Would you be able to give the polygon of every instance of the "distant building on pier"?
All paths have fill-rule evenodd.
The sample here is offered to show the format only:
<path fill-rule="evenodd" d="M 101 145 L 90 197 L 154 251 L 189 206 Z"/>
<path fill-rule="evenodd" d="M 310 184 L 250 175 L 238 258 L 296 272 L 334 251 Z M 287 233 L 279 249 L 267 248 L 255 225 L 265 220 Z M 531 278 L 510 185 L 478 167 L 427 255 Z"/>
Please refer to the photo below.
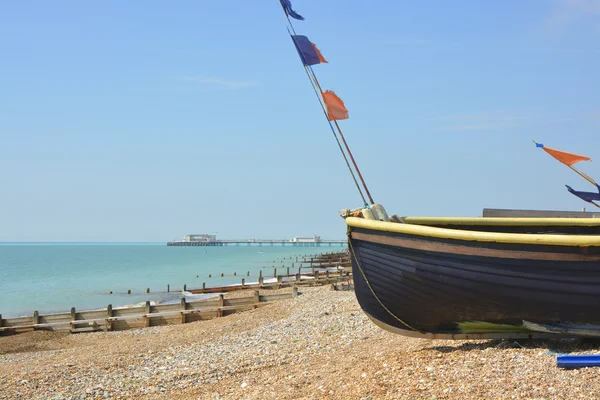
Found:
<path fill-rule="evenodd" d="M 313 243 L 318 243 L 321 241 L 320 236 L 316 235 L 312 236 L 314 237 L 295 237 L 290 241 L 293 242 L 300 242 L 304 243 L 308 242 Z"/>
<path fill-rule="evenodd" d="M 216 240 L 216 235 L 200 234 L 189 234 L 185 236 L 184 237 L 183 241 L 186 242 L 215 242 Z"/>

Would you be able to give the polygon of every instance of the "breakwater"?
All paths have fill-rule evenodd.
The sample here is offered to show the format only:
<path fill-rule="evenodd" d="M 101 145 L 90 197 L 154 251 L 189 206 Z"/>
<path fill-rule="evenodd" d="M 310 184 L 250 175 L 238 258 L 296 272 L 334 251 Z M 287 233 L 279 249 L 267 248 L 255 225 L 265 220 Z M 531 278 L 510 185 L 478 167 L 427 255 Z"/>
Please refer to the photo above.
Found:
<path fill-rule="evenodd" d="M 220 287 L 208 287 L 203 283 L 201 288 L 188 289 L 185 285 L 179 303 L 153 304 L 147 300 L 143 306 L 121 307 L 113 308 L 111 303 L 104 309 L 79 311 L 74 307 L 67 313 L 42 314 L 37 310 L 30 316 L 3 319 L 0 314 L 0 334 L 12 334 L 35 330 L 44 330 L 67 331 L 74 333 L 129 329 L 177 323 L 184 323 L 223 316 L 233 313 L 253 309 L 272 301 L 296 297 L 300 286 L 313 286 L 331 284 L 349 280 L 351 274 L 350 262 L 347 253 L 331 253 L 312 258 L 310 268 L 306 268 L 304 273 L 280 275 L 275 270 L 273 279 L 260 275 L 257 282 L 246 283 L 243 277 L 241 283 Z M 225 299 L 224 294 L 232 291 L 254 289 L 254 294 L 250 297 L 234 299 Z M 290 294 L 260 294 L 260 290 L 278 289 L 291 288 Z M 215 294 L 217 298 L 194 300 L 192 296 L 200 294 Z"/>

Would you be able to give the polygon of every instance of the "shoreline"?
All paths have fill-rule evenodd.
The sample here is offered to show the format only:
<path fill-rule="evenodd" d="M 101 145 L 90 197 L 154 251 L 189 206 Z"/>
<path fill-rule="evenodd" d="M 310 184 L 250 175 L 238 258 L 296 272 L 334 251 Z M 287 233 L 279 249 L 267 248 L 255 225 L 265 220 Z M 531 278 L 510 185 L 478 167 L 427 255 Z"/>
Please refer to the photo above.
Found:
<path fill-rule="evenodd" d="M 123 331 L 76 334 L 38 331 L 0 338 L 0 398 L 33 398 L 56 399 L 93 398 L 104 399 L 393 399 L 480 399 L 484 398 L 547 399 L 593 398 L 600 389 L 600 368 L 565 370 L 556 367 L 556 353 L 590 353 L 599 351 L 599 342 L 576 340 L 541 341 L 514 341 L 493 340 L 459 341 L 415 339 L 392 334 L 382 330 L 369 321 L 360 308 L 352 291 L 335 291 L 325 287 L 300 287 L 298 298 L 279 301 L 261 308 L 206 321 Z M 227 293 L 230 298 L 247 295 L 243 290 Z"/>

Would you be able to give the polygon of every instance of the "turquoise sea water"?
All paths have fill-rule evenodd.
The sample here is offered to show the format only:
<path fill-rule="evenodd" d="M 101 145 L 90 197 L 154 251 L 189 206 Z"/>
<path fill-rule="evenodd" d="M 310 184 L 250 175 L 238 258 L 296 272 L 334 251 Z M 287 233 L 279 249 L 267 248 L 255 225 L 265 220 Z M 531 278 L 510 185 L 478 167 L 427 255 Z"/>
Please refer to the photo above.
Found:
<path fill-rule="evenodd" d="M 0 247 L 0 314 L 5 318 L 30 315 L 37 309 L 41 314 L 69 311 L 71 307 L 82 310 L 103 308 L 112 303 L 113 307 L 139 303 L 147 300 L 160 302 L 179 301 L 183 284 L 187 285 L 187 289 L 200 288 L 204 281 L 207 287 L 240 283 L 243 277 L 248 282 L 256 282 L 261 269 L 265 278 L 273 275 L 273 266 L 280 268 L 294 265 L 296 273 L 299 266 L 295 259 L 320 253 L 342 251 L 346 246 L 303 247 L 269 246 L 169 247 L 164 244 L 71 244 L 67 243 L 55 244 L 20 244 L 2 243 Z M 167 284 L 172 292 L 167 293 Z M 151 294 L 145 293 L 148 287 Z"/>

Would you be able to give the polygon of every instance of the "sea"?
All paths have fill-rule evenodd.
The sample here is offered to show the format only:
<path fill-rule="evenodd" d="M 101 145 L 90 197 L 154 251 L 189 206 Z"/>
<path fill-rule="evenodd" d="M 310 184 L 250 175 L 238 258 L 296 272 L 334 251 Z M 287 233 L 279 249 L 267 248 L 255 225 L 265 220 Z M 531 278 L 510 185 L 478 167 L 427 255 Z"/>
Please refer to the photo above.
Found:
<path fill-rule="evenodd" d="M 3 318 L 31 316 L 35 310 L 42 314 L 69 312 L 73 306 L 79 311 L 101 309 L 110 304 L 115 308 L 121 306 L 138 305 L 150 301 L 154 304 L 180 302 L 185 284 L 187 290 L 201 288 L 204 281 L 207 288 L 241 283 L 243 277 L 247 283 L 257 282 L 261 270 L 265 279 L 273 276 L 273 267 L 278 268 L 278 274 L 285 274 L 290 266 L 290 273 L 297 273 L 302 261 L 322 253 L 343 251 L 347 246 L 298 247 L 277 245 L 203 246 L 168 246 L 164 243 L 0 243 L 0 313 Z"/>

